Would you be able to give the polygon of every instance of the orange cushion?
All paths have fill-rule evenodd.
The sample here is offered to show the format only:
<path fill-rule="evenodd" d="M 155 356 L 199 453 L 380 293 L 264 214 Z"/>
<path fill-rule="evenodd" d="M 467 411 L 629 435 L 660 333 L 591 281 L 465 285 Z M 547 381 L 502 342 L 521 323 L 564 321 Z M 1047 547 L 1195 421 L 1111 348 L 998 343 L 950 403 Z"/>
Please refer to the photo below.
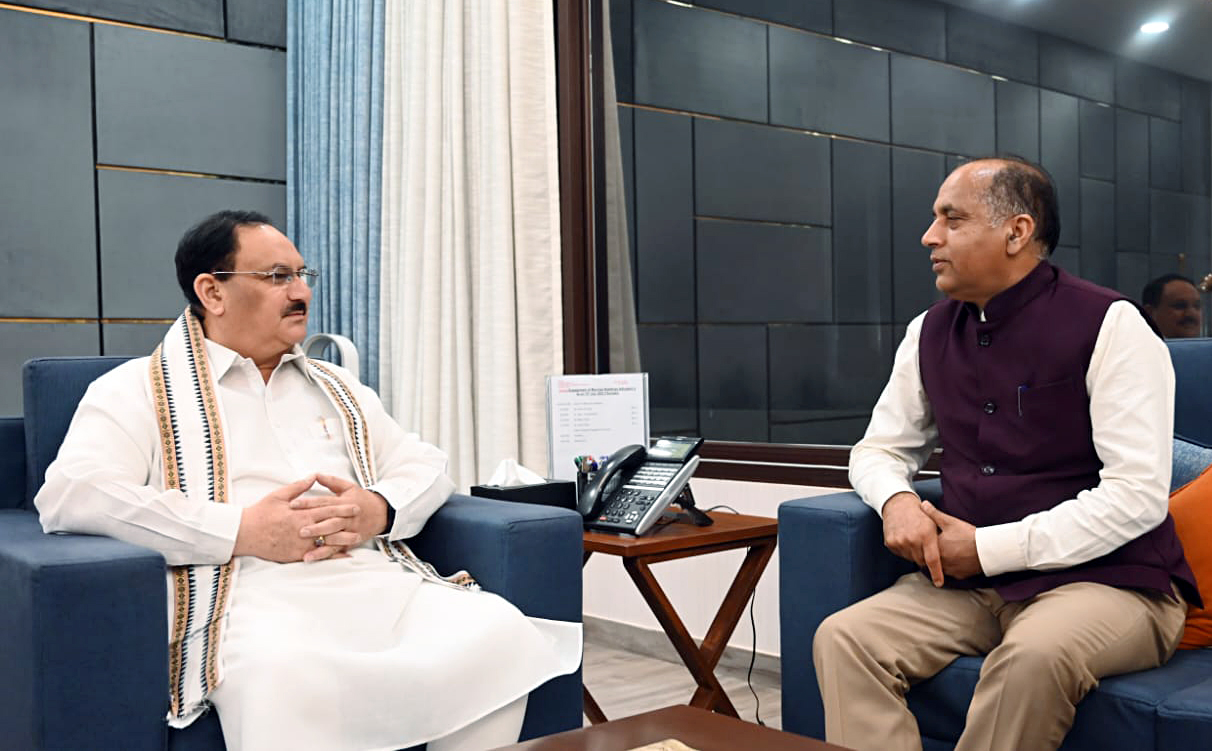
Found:
<path fill-rule="evenodd" d="M 1171 494 L 1169 508 L 1188 563 L 1194 573 L 1204 607 L 1189 606 L 1183 637 L 1179 645 L 1180 650 L 1212 646 L 1212 465 L 1197 477 Z"/>

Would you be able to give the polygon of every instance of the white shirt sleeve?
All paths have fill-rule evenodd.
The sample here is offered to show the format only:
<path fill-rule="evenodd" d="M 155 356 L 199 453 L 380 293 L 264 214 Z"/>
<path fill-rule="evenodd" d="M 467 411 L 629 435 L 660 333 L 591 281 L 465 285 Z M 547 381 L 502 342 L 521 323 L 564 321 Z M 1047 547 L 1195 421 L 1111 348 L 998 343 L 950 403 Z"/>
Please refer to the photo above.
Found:
<path fill-rule="evenodd" d="M 929 457 L 937 442 L 937 432 L 931 408 L 922 385 L 919 367 L 919 338 L 925 312 L 910 322 L 896 353 L 891 376 L 875 407 L 866 434 L 851 450 L 849 473 L 851 485 L 865 502 L 882 515 L 883 504 L 899 491 L 913 492 L 912 478 Z"/>
<path fill-rule="evenodd" d="M 1130 302 L 1118 300 L 1109 307 L 1098 336 L 1086 376 L 1095 449 L 1103 464 L 1098 485 L 1050 509 L 1015 522 L 981 528 L 976 530 L 976 546 L 983 571 L 990 575 L 1025 569 L 1048 570 L 1069 567 L 1102 556 L 1158 526 L 1167 515 L 1171 462 L 1174 398 L 1174 375 L 1168 349 Z"/>
<path fill-rule="evenodd" d="M 395 520 L 387 535 L 392 541 L 417 535 L 428 519 L 454 493 L 455 485 L 445 473 L 448 459 L 447 455 L 436 447 L 420 440 L 417 434 L 405 431 L 386 411 L 376 392 L 359 383 L 357 396 L 366 418 L 374 446 L 377 481 L 369 489 L 384 497 L 396 512 Z"/>
<path fill-rule="evenodd" d="M 191 502 L 180 490 L 161 490 L 152 478 L 159 434 L 145 376 L 147 361 L 146 357 L 123 364 L 90 385 L 78 407 L 56 459 L 47 470 L 46 481 L 34 499 L 44 531 L 104 535 L 159 551 L 170 565 L 227 562 L 231 557 L 243 509 L 229 504 Z"/>

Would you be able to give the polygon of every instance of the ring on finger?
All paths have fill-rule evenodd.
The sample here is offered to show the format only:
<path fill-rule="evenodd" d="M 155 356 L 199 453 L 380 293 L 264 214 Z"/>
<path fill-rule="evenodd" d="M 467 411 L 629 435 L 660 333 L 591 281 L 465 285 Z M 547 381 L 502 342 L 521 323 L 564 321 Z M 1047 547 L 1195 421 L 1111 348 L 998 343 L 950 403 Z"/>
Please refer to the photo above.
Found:
<path fill-rule="evenodd" d="M 324 535 L 318 535 L 314 540 L 314 544 L 316 548 L 322 547 L 326 544 Z"/>

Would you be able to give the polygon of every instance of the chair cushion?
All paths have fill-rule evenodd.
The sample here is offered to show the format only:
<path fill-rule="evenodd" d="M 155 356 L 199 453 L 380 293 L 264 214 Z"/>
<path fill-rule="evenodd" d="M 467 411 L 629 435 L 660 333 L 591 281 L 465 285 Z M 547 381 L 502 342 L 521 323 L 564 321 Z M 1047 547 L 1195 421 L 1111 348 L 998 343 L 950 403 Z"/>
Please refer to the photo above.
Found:
<path fill-rule="evenodd" d="M 1098 687 L 1079 704 L 1073 727 L 1061 749 L 1128 748 L 1136 750 L 1170 748 L 1154 742 L 1157 708 L 1172 695 L 1207 680 L 1212 671 L 1212 651 L 1185 651 L 1179 653 L 1165 665 L 1156 669 L 1105 678 Z M 934 677 L 913 687 L 908 694 L 909 705 L 917 719 L 923 736 L 946 743 L 954 743 L 964 726 L 968 706 L 978 678 L 983 658 L 961 657 Z M 1208 696 L 1208 711 L 1212 713 L 1212 696 Z"/>
<path fill-rule="evenodd" d="M 1190 482 L 1181 487 L 1171 495 L 1169 508 L 1187 561 L 1194 573 L 1203 603 L 1202 607 L 1191 605 L 1188 610 L 1186 625 L 1180 645 L 1181 650 L 1212 646 L 1212 467 L 1209 467 Z"/>
<path fill-rule="evenodd" d="M 1175 435 L 1173 442 L 1172 476 L 1170 490 L 1172 492 L 1193 480 L 1208 467 L 1212 465 L 1212 449 L 1197 442 L 1187 439 L 1183 436 Z"/>

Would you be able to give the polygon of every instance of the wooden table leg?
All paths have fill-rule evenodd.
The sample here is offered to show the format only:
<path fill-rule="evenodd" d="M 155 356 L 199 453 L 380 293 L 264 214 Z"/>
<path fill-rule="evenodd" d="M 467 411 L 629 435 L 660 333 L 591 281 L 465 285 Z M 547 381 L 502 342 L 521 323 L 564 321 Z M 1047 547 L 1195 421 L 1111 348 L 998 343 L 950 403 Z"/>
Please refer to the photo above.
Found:
<path fill-rule="evenodd" d="M 714 670 L 752 595 L 774 551 L 777 541 L 771 540 L 750 547 L 713 621 L 705 635 L 700 648 L 704 662 L 710 670 Z M 691 706 L 708 707 L 715 705 L 714 687 L 706 687 L 701 684 L 690 701 Z"/>
<path fill-rule="evenodd" d="M 593 725 L 600 724 L 608 721 L 600 707 L 588 689 L 584 682 L 584 672 L 583 675 L 583 711 Z M 584 551 L 583 556 L 583 567 L 592 555 L 592 551 Z"/>
<path fill-rule="evenodd" d="M 702 691 L 706 697 L 697 703 L 692 699 L 692 705 L 726 714 L 739 719 L 738 713 L 713 673 L 714 665 L 709 663 L 688 631 L 652 573 L 647 562 L 639 558 L 624 558 L 624 565 L 684 663 L 698 684 L 697 698 Z"/>
<path fill-rule="evenodd" d="M 583 709 L 584 713 L 589 719 L 592 724 L 598 724 L 608 722 L 606 717 L 589 691 L 583 684 Z"/>

